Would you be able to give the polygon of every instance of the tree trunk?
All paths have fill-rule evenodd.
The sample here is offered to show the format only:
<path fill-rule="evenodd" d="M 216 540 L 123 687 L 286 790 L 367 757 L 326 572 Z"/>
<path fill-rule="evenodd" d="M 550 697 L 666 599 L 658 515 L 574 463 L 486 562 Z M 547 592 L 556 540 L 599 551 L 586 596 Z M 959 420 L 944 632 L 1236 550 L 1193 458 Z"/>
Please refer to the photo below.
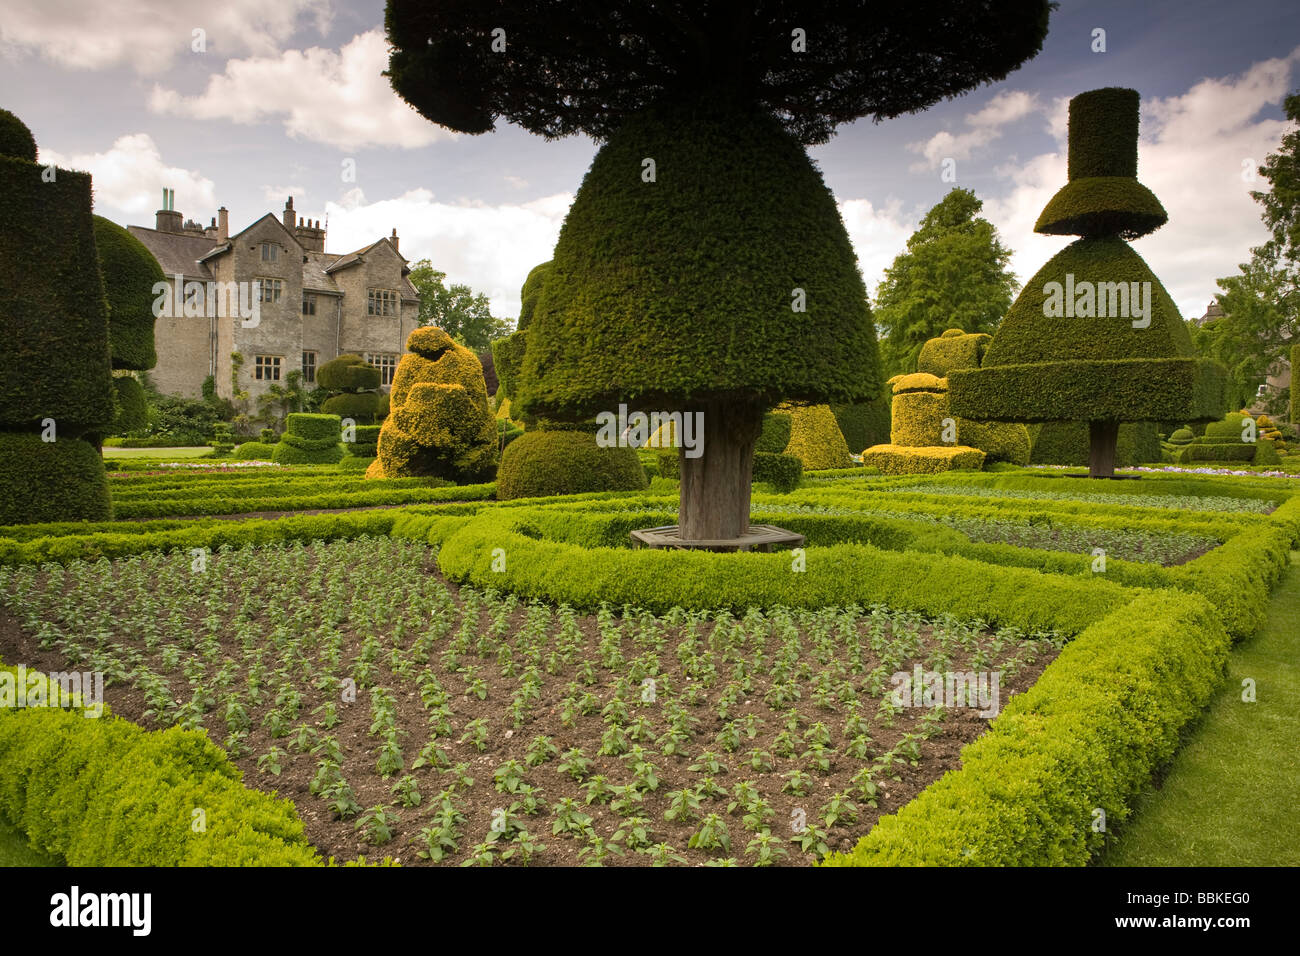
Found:
<path fill-rule="evenodd" d="M 684 411 L 684 416 L 698 412 L 703 414 L 703 429 L 695 434 L 703 455 L 687 457 L 688 448 L 679 449 L 680 476 L 680 537 L 686 540 L 739 538 L 748 531 L 754 447 L 762 428 L 763 408 L 743 403 L 733 404 L 710 402 Z"/>
<path fill-rule="evenodd" d="M 1119 427 L 1119 421 L 1091 421 L 1089 427 L 1090 478 L 1112 478 L 1114 473 Z"/>

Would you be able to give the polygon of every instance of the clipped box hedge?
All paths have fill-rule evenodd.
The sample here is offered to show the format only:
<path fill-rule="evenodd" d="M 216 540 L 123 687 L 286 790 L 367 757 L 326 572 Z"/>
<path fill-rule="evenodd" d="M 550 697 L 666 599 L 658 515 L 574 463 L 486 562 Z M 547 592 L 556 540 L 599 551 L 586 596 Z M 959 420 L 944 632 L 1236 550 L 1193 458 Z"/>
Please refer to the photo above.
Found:
<path fill-rule="evenodd" d="M 333 414 L 301 413 L 290 413 L 286 419 L 286 436 L 291 435 L 298 439 L 324 441 L 328 443 L 338 443 L 341 432 L 341 417 Z"/>
<path fill-rule="evenodd" d="M 243 787 L 241 773 L 205 733 L 174 728 L 151 732 L 107 712 L 90 719 L 80 710 L 32 707 L 0 709 L 0 815 L 24 832 L 33 846 L 62 858 L 70 866 L 316 866 L 323 862 L 305 837 L 303 824 L 290 801 Z M 203 827 L 195 827 L 195 810 L 202 811 Z"/>
<path fill-rule="evenodd" d="M 1108 830 L 1128 819 L 1134 799 L 1156 770 L 1173 756 L 1182 729 L 1201 712 L 1224 675 L 1230 641 L 1207 601 L 1193 594 L 1145 593 L 1119 605 L 1069 643 L 1027 692 L 1013 697 L 985 734 L 963 749 L 961 770 L 951 771 L 894 814 L 883 816 L 851 853 L 829 855 L 823 866 L 1023 866 L 1084 865 L 1103 845 L 1106 833 L 1094 831 L 1095 810 L 1105 811 Z"/>
<path fill-rule="evenodd" d="M 38 433 L 0 432 L 0 525 L 69 520 L 100 521 L 112 517 L 107 477 L 102 458 L 94 446 L 76 437 L 61 437 L 53 442 L 45 442 Z"/>
<path fill-rule="evenodd" d="M 803 465 L 798 457 L 787 454 L 775 454 L 759 452 L 755 454 L 752 469 L 752 481 L 757 482 L 767 482 L 779 491 L 788 491 L 798 487 L 803 473 Z"/>
<path fill-rule="evenodd" d="M 977 469 L 981 468 L 986 457 L 985 452 L 980 449 L 957 445 L 951 446 L 930 446 L 918 447 L 894 445 L 877 445 L 863 451 L 863 465 L 877 469 L 884 475 L 931 474 L 956 469 Z"/>

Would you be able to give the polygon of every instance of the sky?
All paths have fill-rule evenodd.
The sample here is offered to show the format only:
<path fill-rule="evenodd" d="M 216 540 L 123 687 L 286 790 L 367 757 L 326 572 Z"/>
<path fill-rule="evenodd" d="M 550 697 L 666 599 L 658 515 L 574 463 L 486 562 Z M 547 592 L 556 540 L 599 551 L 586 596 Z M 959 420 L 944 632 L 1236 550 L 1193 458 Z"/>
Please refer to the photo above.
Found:
<path fill-rule="evenodd" d="M 387 53 L 380 0 L 172 0 L 162 3 L 134 0 L 5 0 L 0 22 L 0 105 L 22 117 L 36 136 L 41 161 L 92 172 L 97 213 L 124 225 L 153 225 L 164 187 L 175 190 L 175 209 L 205 225 L 226 205 L 233 232 L 282 207 L 290 194 L 299 215 L 328 222 L 327 252 L 349 252 L 397 231 L 407 259 L 430 258 L 435 268 L 489 296 L 496 316 L 517 316 L 520 287 L 531 267 L 550 258 L 561 223 L 598 145 L 582 135 L 550 142 L 505 124 L 482 136 L 456 135 L 423 119 L 394 94 L 386 81 Z M 1041 54 L 1004 80 L 893 121 L 849 123 L 828 143 L 809 150 L 837 199 L 871 294 L 925 212 L 955 186 L 973 189 L 1012 255 L 1012 269 L 1022 283 L 1070 240 L 1031 232 L 1042 206 L 1066 181 L 1066 106 L 1071 95 L 1102 86 L 1131 86 L 1143 95 L 1138 175 L 1169 211 L 1168 225 L 1134 244 L 1189 318 L 1201 315 L 1217 290 L 1215 279 L 1233 274 L 1267 236 L 1249 191 L 1262 185 L 1253 172 L 1287 131 L 1282 98 L 1300 88 L 1300 4 L 1293 0 L 1061 0 Z M 956 181 L 942 180 L 946 159 Z"/>

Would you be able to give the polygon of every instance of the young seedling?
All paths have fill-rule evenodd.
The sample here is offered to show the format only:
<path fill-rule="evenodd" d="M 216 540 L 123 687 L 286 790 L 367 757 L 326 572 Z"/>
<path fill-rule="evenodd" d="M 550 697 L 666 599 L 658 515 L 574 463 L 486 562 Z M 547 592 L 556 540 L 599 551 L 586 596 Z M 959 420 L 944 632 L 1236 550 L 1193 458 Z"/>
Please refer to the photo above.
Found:
<path fill-rule="evenodd" d="M 754 866 L 769 866 L 788 855 L 783 845 L 784 841 L 776 837 L 768 829 L 764 829 L 747 843 L 746 854 L 756 856 Z"/>
<path fill-rule="evenodd" d="M 572 748 L 561 754 L 561 761 L 557 766 L 559 772 L 566 774 L 577 782 L 581 782 L 587 775 L 592 765 L 592 761 L 584 756 L 583 751 L 579 748 Z"/>
<path fill-rule="evenodd" d="M 701 800 L 694 790 L 687 788 L 669 792 L 669 806 L 664 815 L 665 819 L 676 822 L 689 822 L 698 819 L 701 806 Z"/>
<path fill-rule="evenodd" d="M 536 767 L 554 758 L 559 752 L 552 742 L 550 737 L 543 735 L 536 735 L 531 742 L 526 757 L 527 764 L 531 767 Z"/>
<path fill-rule="evenodd" d="M 704 819 L 699 830 L 692 834 L 687 844 L 692 848 L 708 851 L 719 850 L 730 853 L 731 844 L 730 835 L 724 819 L 717 814 L 710 813 Z"/>

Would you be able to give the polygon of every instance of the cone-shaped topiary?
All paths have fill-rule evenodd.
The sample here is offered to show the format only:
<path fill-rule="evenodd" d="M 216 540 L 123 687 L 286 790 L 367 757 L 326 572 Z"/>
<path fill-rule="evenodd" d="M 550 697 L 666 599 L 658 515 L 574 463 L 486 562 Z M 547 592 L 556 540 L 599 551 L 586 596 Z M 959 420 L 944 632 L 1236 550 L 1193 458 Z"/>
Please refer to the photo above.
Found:
<path fill-rule="evenodd" d="M 0 453 L 0 494 L 7 523 L 72 519 L 106 519 L 111 515 L 103 464 L 93 443 L 114 418 L 114 396 L 110 362 L 108 309 L 96 251 L 90 175 L 58 168 L 51 177 L 36 161 L 36 148 L 26 127 L 10 113 L 0 116 L 0 369 L 0 434 L 5 444 Z"/>
<path fill-rule="evenodd" d="M 1102 89 L 1075 96 L 1070 108 L 1070 182 L 1049 204 L 1036 228 L 1041 232 L 1084 236 L 1053 257 L 1026 285 L 986 348 L 981 368 L 951 371 L 949 400 L 953 413 L 969 419 L 1029 422 L 1083 421 L 1090 424 L 1090 473 L 1095 477 L 1113 476 L 1120 421 L 1192 421 L 1216 418 L 1222 412 L 1224 371 L 1215 363 L 1197 358 L 1188 332 L 1170 294 L 1123 238 L 1144 235 L 1165 222 L 1164 210 L 1136 180 L 1138 94 L 1133 90 Z"/>
<path fill-rule="evenodd" d="M 829 407 L 825 405 L 808 406 L 783 406 L 781 410 L 791 416 L 790 439 L 783 453 L 799 458 L 805 471 L 852 467 L 853 463 L 847 444 Z"/>
<path fill-rule="evenodd" d="M 167 281 L 158 262 L 145 246 L 125 229 L 102 216 L 94 216 L 96 250 L 109 307 L 109 335 L 113 369 L 148 370 L 157 364 L 154 333 L 156 319 L 153 308 L 155 300 L 154 285 Z"/>
<path fill-rule="evenodd" d="M 604 141 L 564 223 L 532 322 L 516 397 L 522 412 L 576 422 L 625 404 L 634 410 L 702 413 L 703 455 L 681 459 L 680 536 L 685 541 L 736 539 L 748 530 L 753 451 L 764 411 L 781 400 L 845 404 L 874 399 L 880 392 L 874 331 L 850 242 L 833 200 L 802 147 L 827 140 L 838 125 L 870 114 L 879 119 L 914 111 L 1007 74 L 1041 49 L 1051 5 L 1041 0 L 980 0 L 945 7 L 941 16 L 912 4 L 801 2 L 793 20 L 789 7 L 701 0 L 664 11 L 639 3 L 586 8 L 576 19 L 562 3 L 474 4 L 389 0 L 385 20 L 393 88 L 427 118 L 466 133 L 482 133 L 501 117 L 547 138 L 582 132 Z M 507 56 L 481 38 L 509 36 Z"/>
<path fill-rule="evenodd" d="M 409 351 L 400 359 L 390 394 L 391 410 L 379 433 L 378 457 L 366 473 L 368 477 L 432 476 L 457 481 L 490 480 L 497 463 L 497 426 L 488 404 L 482 365 L 472 351 L 455 343 L 443 329 L 426 325 L 411 332 L 405 345 Z"/>

